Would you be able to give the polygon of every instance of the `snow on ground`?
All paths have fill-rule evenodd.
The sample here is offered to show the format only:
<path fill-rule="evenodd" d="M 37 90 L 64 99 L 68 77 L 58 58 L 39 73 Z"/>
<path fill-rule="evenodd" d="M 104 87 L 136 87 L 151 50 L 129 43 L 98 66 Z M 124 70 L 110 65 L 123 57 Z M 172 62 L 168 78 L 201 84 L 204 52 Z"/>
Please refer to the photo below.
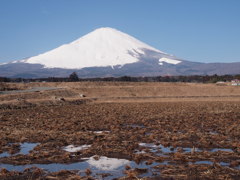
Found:
<path fill-rule="evenodd" d="M 110 133 L 110 131 L 93 131 L 93 133 L 98 134 L 106 133 Z"/>
<path fill-rule="evenodd" d="M 69 145 L 65 147 L 62 149 L 68 152 L 75 152 L 87 149 L 91 147 L 91 145 L 83 145 L 79 146 Z"/>
<path fill-rule="evenodd" d="M 93 166 L 98 169 L 103 170 L 109 170 L 107 171 L 115 170 L 119 168 L 128 164 L 130 164 L 131 161 L 124 159 L 110 158 L 103 156 L 102 156 L 97 160 L 95 160 L 94 157 L 90 157 L 90 158 L 87 162 L 92 166 Z"/>
<path fill-rule="evenodd" d="M 139 146 L 148 147 L 153 148 L 160 147 L 152 143 L 139 143 Z"/>
<path fill-rule="evenodd" d="M 163 65 L 163 62 L 176 65 L 177 64 L 181 63 L 181 61 L 177 60 L 164 57 L 162 58 L 160 58 L 159 61 L 159 65 Z"/>

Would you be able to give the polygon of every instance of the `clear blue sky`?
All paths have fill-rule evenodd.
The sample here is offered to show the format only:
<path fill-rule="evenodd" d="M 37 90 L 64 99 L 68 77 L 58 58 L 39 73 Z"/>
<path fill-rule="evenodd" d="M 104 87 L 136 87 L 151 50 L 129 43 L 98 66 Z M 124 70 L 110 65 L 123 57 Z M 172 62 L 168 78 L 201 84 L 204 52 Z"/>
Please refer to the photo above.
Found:
<path fill-rule="evenodd" d="M 202 62 L 240 62 L 240 0 L 0 0 L 0 62 L 6 62 L 14 60 L 18 60 L 45 52 L 72 41 L 99 27 L 112 27 L 129 34 L 150 45 L 158 49 L 176 56 L 183 59 Z"/>

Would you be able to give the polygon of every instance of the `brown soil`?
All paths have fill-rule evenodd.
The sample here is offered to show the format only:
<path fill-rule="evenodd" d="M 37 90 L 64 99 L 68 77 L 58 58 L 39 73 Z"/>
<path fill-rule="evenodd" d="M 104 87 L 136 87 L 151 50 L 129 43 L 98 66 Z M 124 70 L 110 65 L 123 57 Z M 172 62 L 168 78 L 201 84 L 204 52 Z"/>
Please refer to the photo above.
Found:
<path fill-rule="evenodd" d="M 12 84 L 16 87 L 23 87 L 27 88 L 40 86 L 51 87 L 60 87 L 64 89 L 7 95 L 0 95 L 0 152 L 19 152 L 19 143 L 28 142 L 40 143 L 29 154 L 5 157 L 0 158 L 0 163 L 16 165 L 31 164 L 66 163 L 77 162 L 83 158 L 97 155 L 131 160 L 137 163 L 144 162 L 148 164 L 165 162 L 169 163 L 156 165 L 153 170 L 160 173 L 154 177 L 144 177 L 144 179 L 240 179 L 240 173 L 240 93 L 240 88 L 229 86 L 217 86 L 213 84 L 167 83 L 135 83 L 113 82 L 83 82 L 79 83 L 48 83 Z M 62 171 L 51 173 L 33 167 L 22 172 L 9 171 L 3 168 L 0 172 L 0 179 L 91 179 L 91 170 L 86 170 L 86 176 L 80 176 L 74 171 Z M 139 143 L 150 143 L 157 146 L 161 144 L 166 147 L 171 147 L 171 152 L 164 154 L 160 152 L 151 151 L 151 148 L 139 145 Z M 74 153 L 66 152 L 62 148 L 70 144 L 79 145 L 88 144 L 92 146 L 88 149 Z M 126 167 L 125 175 L 121 179 L 135 179 L 147 169 L 134 169 Z M 232 149 L 231 151 L 209 151 L 214 148 Z M 210 161 L 212 164 L 197 164 L 198 161 Z M 191 152 L 184 152 L 183 148 L 191 148 Z M 227 163 L 227 166 L 222 166 L 222 162 Z M 145 153 L 136 153 L 136 151 L 144 151 Z M 98 134 L 93 131 L 104 131 Z M 81 98 L 80 93 L 87 96 Z"/>

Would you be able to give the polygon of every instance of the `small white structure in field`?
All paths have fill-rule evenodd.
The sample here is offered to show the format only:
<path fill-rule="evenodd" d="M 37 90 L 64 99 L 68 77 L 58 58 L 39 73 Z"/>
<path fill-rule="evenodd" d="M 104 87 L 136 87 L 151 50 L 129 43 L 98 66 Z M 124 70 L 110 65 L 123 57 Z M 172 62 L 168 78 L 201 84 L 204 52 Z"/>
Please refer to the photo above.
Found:
<path fill-rule="evenodd" d="M 215 83 L 217 84 L 215 85 L 221 86 L 225 86 L 227 84 L 223 81 L 219 81 Z"/>
<path fill-rule="evenodd" d="M 233 87 L 234 86 L 240 86 L 240 80 L 236 79 L 235 79 L 231 81 Z"/>

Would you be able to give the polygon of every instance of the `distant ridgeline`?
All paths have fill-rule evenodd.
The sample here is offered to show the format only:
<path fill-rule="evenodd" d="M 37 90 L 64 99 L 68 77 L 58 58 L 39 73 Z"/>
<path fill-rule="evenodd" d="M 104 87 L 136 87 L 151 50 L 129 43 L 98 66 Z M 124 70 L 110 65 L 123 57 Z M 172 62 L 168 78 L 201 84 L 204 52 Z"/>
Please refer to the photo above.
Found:
<path fill-rule="evenodd" d="M 223 76 L 217 75 L 208 75 L 204 76 L 202 75 L 182 76 L 166 76 L 146 77 L 133 77 L 129 76 L 115 77 L 92 78 L 79 78 L 77 74 L 74 72 L 68 77 L 56 77 L 40 78 L 32 79 L 18 78 L 14 78 L 0 77 L 0 82 L 70 82 L 91 81 L 117 81 L 138 82 L 189 82 L 210 83 L 215 83 L 219 81 L 229 82 L 234 79 L 239 79 L 240 81 L 240 74 L 236 75 L 221 75 Z"/>

